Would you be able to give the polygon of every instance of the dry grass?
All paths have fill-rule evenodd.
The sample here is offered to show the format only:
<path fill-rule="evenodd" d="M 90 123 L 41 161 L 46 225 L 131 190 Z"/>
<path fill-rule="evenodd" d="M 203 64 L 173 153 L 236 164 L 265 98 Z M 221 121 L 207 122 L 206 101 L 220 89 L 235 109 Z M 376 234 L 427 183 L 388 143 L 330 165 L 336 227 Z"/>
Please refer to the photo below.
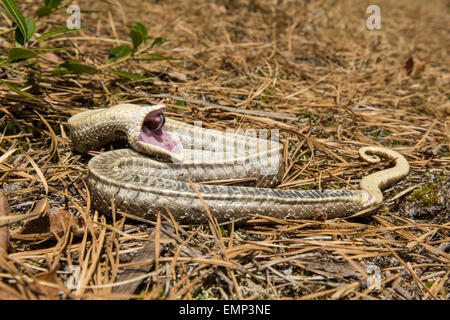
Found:
<path fill-rule="evenodd" d="M 11 299 L 77 298 L 85 299 L 124 298 L 175 299 L 448 299 L 450 269 L 449 206 L 449 102 L 448 3 L 444 1 L 378 1 L 382 11 L 382 30 L 369 31 L 365 25 L 367 1 L 253 1 L 225 0 L 212 2 L 185 1 L 118 2 L 79 1 L 80 8 L 99 11 L 82 14 L 82 22 L 88 29 L 49 41 L 46 45 L 70 48 L 41 54 L 37 65 L 30 67 L 23 63 L 2 69 L 1 77 L 39 98 L 31 101 L 0 86 L 1 134 L 0 180 L 10 211 L 0 199 L 0 298 Z M 278 128 L 286 149 L 284 161 L 289 169 L 279 188 L 356 188 L 360 177 L 380 167 L 358 161 L 357 150 L 362 145 L 385 145 L 404 154 L 413 168 L 405 181 L 384 192 L 387 201 L 374 215 L 329 221 L 279 221 L 257 218 L 244 225 L 217 225 L 212 218 L 208 226 L 180 226 L 163 210 L 154 223 L 114 210 L 109 217 L 101 215 L 91 209 L 91 201 L 85 182 L 89 157 L 72 153 L 69 148 L 65 124 L 68 117 L 87 108 L 113 105 L 119 102 L 166 103 L 170 116 L 189 122 L 201 120 L 206 128 Z M 161 36 L 171 41 L 155 50 L 160 54 L 175 56 L 178 60 L 160 61 L 130 61 L 113 67 L 153 77 L 153 83 L 124 80 L 110 74 L 49 76 L 48 72 L 64 61 L 75 59 L 106 70 L 108 53 L 113 46 L 127 42 L 129 26 L 134 21 L 144 22 L 152 37 Z M 374 289 L 366 287 L 371 265 L 381 269 L 381 286 Z M 2 53 L 11 46 L 10 32 L 0 37 Z M 2 249 L 6 220 L 9 224 L 8 255 Z M 32 1 L 22 1 L 24 12 L 31 14 L 36 8 Z M 0 17 L 3 32 L 13 26 L 3 13 Z M 67 17 L 61 9 L 50 21 L 63 23 Z"/>

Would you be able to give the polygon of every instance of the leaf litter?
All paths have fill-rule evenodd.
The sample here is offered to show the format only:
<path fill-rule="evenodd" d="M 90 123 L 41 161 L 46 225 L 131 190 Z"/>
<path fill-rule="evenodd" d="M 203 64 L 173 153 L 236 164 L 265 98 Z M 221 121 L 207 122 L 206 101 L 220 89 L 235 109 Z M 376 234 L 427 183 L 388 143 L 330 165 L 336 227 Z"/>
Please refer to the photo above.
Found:
<path fill-rule="evenodd" d="M 3 68 L 1 92 L 0 180 L 7 203 L 0 197 L 0 299 L 395 299 L 448 299 L 450 265 L 448 189 L 449 137 L 448 53 L 443 44 L 448 36 L 444 1 L 381 1 L 383 29 L 367 30 L 365 24 L 366 3 L 354 1 L 274 2 L 216 1 L 187 1 L 130 4 L 78 1 L 80 8 L 96 6 L 94 12 L 82 16 L 87 29 L 41 42 L 70 49 L 39 54 L 39 68 L 22 63 Z M 88 159 L 101 151 L 92 151 L 86 157 L 72 152 L 67 136 L 66 119 L 80 111 L 122 103 L 165 103 L 168 107 L 168 116 L 189 123 L 201 120 L 204 127 L 221 129 L 234 128 L 278 129 L 285 151 L 283 158 L 287 171 L 279 188 L 358 188 L 359 178 L 388 164 L 369 165 L 359 160 L 356 152 L 362 145 L 383 145 L 405 154 L 411 166 L 410 176 L 385 192 L 385 202 L 375 213 L 325 221 L 281 220 L 257 216 L 247 223 L 218 224 L 211 215 L 208 224 L 199 226 L 179 225 L 167 210 L 161 210 L 156 221 L 146 221 L 130 213 L 116 210 L 105 216 L 93 210 L 86 183 Z M 130 45 L 129 29 L 134 21 L 142 21 L 150 35 L 162 35 L 161 46 L 152 54 L 176 59 L 130 59 L 122 72 L 140 76 L 119 77 L 112 72 L 50 75 L 61 61 L 78 60 L 92 70 L 110 70 L 123 62 L 108 60 L 113 45 Z M 8 34 L 3 34 L 0 45 L 5 56 L 10 48 Z M 63 28 L 65 12 L 56 10 L 54 17 Z M 32 14 L 38 7 L 30 4 L 24 12 Z M 379 278 L 369 271 L 379 269 Z M 37 35 L 50 31 L 37 29 Z"/>

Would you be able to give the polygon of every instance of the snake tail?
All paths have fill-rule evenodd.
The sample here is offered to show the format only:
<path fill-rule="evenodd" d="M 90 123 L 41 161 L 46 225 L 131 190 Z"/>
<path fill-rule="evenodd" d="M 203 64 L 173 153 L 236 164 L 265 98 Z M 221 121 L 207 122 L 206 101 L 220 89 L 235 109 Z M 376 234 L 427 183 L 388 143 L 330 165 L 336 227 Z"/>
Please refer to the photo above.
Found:
<path fill-rule="evenodd" d="M 377 163 L 381 161 L 380 156 L 386 159 L 394 161 L 395 165 L 391 168 L 379 171 L 362 178 L 360 182 L 360 189 L 368 191 L 375 197 L 374 204 L 377 205 L 383 201 L 383 196 L 381 190 L 396 183 L 408 175 L 410 168 L 408 162 L 400 153 L 383 147 L 367 146 L 359 149 L 359 154 L 362 159 L 370 163 Z"/>

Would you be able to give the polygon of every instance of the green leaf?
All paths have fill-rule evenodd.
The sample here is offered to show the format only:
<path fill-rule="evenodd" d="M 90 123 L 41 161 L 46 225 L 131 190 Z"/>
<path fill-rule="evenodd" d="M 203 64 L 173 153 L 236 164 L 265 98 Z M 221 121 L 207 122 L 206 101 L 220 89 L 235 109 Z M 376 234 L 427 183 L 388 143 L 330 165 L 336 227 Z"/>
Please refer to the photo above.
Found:
<path fill-rule="evenodd" d="M 63 69 L 66 69 L 72 73 L 80 73 L 93 74 L 98 72 L 99 71 L 95 68 L 91 66 L 84 64 L 81 63 L 75 60 L 70 61 L 60 65 L 59 67 Z"/>
<path fill-rule="evenodd" d="M 148 37 L 148 33 L 146 27 L 141 23 L 138 22 L 134 23 L 131 29 L 130 34 L 131 40 L 132 38 L 133 48 L 135 49 L 141 44 L 146 42 Z"/>
<path fill-rule="evenodd" d="M 37 17 L 44 17 L 50 15 L 53 11 L 53 9 L 48 6 L 42 6 L 44 7 L 40 7 L 36 10 L 36 14 L 39 16 Z"/>
<path fill-rule="evenodd" d="M 12 61 L 8 59 L 4 60 L 3 59 L 0 63 L 0 67 L 8 67 L 15 63 L 15 62 Z"/>
<path fill-rule="evenodd" d="M 138 32 L 142 34 L 143 38 L 143 39 L 144 44 L 147 40 L 148 36 L 148 32 L 146 28 L 142 23 L 138 22 L 136 22 L 135 24 L 134 22 L 133 29 L 134 29 Z"/>
<path fill-rule="evenodd" d="M 132 40 L 134 50 L 135 49 L 143 42 L 143 37 L 141 33 L 137 32 L 137 31 L 132 29 L 130 33 L 130 36 Z"/>
<path fill-rule="evenodd" d="M 60 4 L 63 1 L 61 0 L 45 0 L 44 3 L 45 5 L 37 9 L 36 12 L 39 17 L 42 17 L 50 15 Z"/>
<path fill-rule="evenodd" d="M 175 105 L 180 106 L 185 106 L 187 105 L 185 101 L 178 100 L 174 102 Z"/>
<path fill-rule="evenodd" d="M 75 48 L 71 47 L 59 47 L 61 48 L 55 47 L 57 48 L 53 47 L 51 48 L 45 47 L 43 48 L 35 48 L 32 50 L 39 51 L 59 51 L 61 50 L 65 51 L 72 50 Z"/>
<path fill-rule="evenodd" d="M 125 78 L 135 80 L 147 82 L 149 82 L 153 81 L 153 79 L 148 77 L 133 73 L 120 71 L 114 70 L 108 70 L 108 72 L 112 73 Z"/>
<path fill-rule="evenodd" d="M 16 47 L 20 47 L 25 45 L 26 41 L 24 36 L 20 30 L 21 29 L 16 28 L 14 33 L 15 45 Z"/>
<path fill-rule="evenodd" d="M 31 39 L 31 38 L 34 34 L 36 30 L 36 25 L 35 21 L 31 18 L 27 17 L 25 20 L 27 30 L 27 34 L 26 39 L 27 41 Z"/>
<path fill-rule="evenodd" d="M 25 20 L 19 8 L 14 0 L 1 0 L 5 8 L 16 23 L 18 28 L 22 34 L 23 35 L 27 35 L 27 29 Z"/>
<path fill-rule="evenodd" d="M 45 0 L 45 6 L 50 7 L 48 8 L 54 9 L 60 4 L 62 0 Z"/>
<path fill-rule="evenodd" d="M 36 43 L 45 39 L 58 35 L 65 33 L 67 33 L 81 30 L 86 28 L 86 26 L 82 26 L 81 28 L 77 29 L 72 29 L 64 27 L 65 28 L 60 28 L 53 30 L 50 31 L 43 34 L 38 38 L 36 40 L 34 43 Z"/>
<path fill-rule="evenodd" d="M 35 21 L 31 18 L 25 18 L 25 21 L 27 33 L 25 37 L 19 28 L 16 28 L 15 33 L 15 43 L 16 47 L 24 46 L 28 41 L 34 34 L 36 30 L 36 25 Z"/>
<path fill-rule="evenodd" d="M 110 54 L 109 55 L 109 61 L 115 61 L 128 55 L 132 50 L 132 48 L 128 45 L 120 45 L 122 46 L 118 46 L 112 49 Z"/>
<path fill-rule="evenodd" d="M 37 56 L 37 53 L 34 51 L 29 49 L 21 48 L 10 48 L 8 52 L 8 58 L 11 60 L 26 59 L 33 58 Z"/>
<path fill-rule="evenodd" d="M 13 85 L 7 82 L 0 79 L 0 83 L 4 85 L 10 89 L 11 90 L 17 93 L 22 96 L 35 100 L 39 100 L 39 99 L 19 89 Z"/>
<path fill-rule="evenodd" d="M 164 39 L 161 37 L 157 37 L 157 39 L 156 37 L 151 45 L 151 48 L 159 46 L 169 41 L 169 40 Z"/>

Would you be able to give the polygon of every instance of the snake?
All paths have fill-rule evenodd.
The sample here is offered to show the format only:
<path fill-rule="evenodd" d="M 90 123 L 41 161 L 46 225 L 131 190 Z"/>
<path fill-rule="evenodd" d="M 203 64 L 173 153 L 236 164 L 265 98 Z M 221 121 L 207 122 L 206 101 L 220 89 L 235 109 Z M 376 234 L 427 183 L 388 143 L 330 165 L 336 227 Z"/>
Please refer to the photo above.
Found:
<path fill-rule="evenodd" d="M 107 108 L 93 109 L 77 113 L 68 119 L 69 136 L 72 149 L 80 154 L 114 145 L 115 141 L 122 141 L 128 144 L 126 148 L 100 152 L 89 160 L 87 184 L 92 205 L 98 212 L 111 213 L 113 208 L 149 220 L 155 220 L 158 214 L 165 214 L 179 222 L 196 224 L 205 222 L 212 218 L 218 222 L 245 221 L 257 216 L 279 219 L 317 220 L 318 216 L 328 219 L 347 217 L 366 209 L 376 208 L 384 201 L 381 190 L 396 183 L 408 175 L 410 166 L 404 156 L 388 148 L 376 146 L 364 146 L 359 149 L 359 156 L 368 163 L 379 163 L 383 157 L 395 166 L 363 176 L 359 189 L 276 189 L 283 177 L 285 170 L 282 158 L 283 146 L 275 134 L 249 132 L 203 128 L 200 123 L 190 124 L 165 117 L 166 105 L 142 105 L 123 103 Z M 231 182 L 242 182 L 236 185 Z"/>

